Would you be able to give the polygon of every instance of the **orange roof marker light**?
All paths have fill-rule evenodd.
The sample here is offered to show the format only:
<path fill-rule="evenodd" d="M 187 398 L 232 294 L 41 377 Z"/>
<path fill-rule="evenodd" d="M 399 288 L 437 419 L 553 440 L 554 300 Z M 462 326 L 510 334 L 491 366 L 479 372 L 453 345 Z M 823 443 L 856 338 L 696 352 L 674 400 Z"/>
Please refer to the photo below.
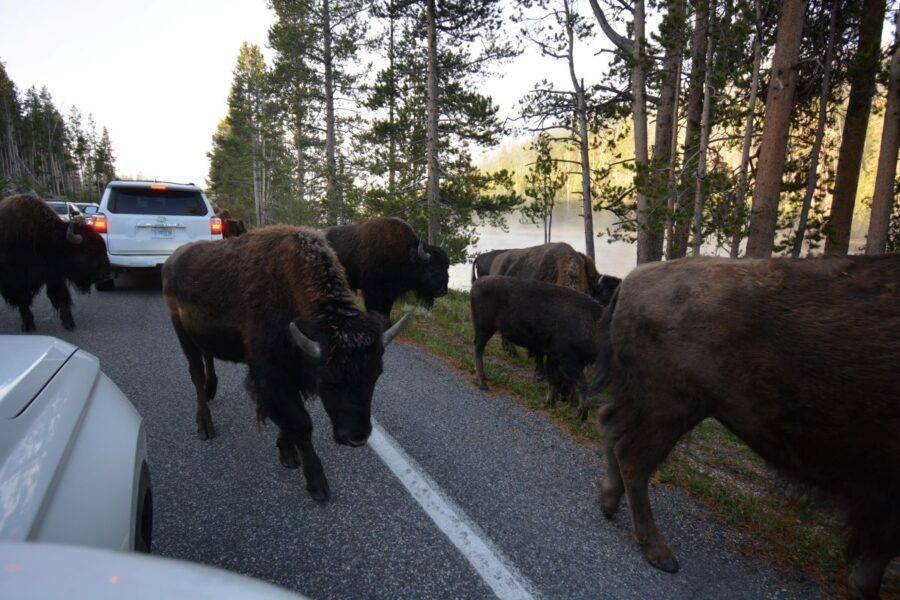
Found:
<path fill-rule="evenodd" d="M 150 185 L 150 189 L 155 190 L 166 190 L 168 187 L 164 184 L 155 183 Z"/>

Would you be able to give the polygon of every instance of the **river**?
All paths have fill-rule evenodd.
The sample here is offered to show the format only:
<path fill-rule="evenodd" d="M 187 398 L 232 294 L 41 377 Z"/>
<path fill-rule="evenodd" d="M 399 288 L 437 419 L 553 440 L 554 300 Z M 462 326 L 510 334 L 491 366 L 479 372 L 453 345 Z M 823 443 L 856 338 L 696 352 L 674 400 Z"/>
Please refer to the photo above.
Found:
<path fill-rule="evenodd" d="M 543 225 L 525 222 L 517 212 L 507 216 L 507 231 L 485 224 L 478 227 L 479 241 L 469 249 L 469 254 L 477 254 L 494 249 L 509 248 L 521 248 L 543 244 Z M 615 216 L 608 211 L 594 212 L 595 248 L 597 268 L 600 273 L 624 277 L 636 264 L 636 244 L 619 241 L 609 242 L 609 237 L 605 235 L 606 229 L 614 222 Z M 581 205 L 575 202 L 558 202 L 553 211 L 552 242 L 567 242 L 580 252 L 585 252 L 585 243 Z M 468 290 L 471 286 L 471 260 L 463 264 L 451 265 L 449 287 L 460 290 Z M 595 237 L 598 232 L 605 233 L 602 237 Z"/>

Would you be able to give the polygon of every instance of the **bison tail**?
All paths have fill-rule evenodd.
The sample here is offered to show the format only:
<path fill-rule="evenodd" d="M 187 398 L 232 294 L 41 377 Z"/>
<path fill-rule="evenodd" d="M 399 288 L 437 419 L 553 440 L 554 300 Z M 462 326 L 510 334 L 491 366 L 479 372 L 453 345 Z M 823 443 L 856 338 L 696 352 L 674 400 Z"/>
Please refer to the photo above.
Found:
<path fill-rule="evenodd" d="M 619 293 L 619 287 L 614 292 L 609 304 L 606 308 L 597 326 L 596 332 L 599 349 L 595 362 L 588 367 L 589 383 L 589 391 L 598 392 L 606 387 L 611 370 L 612 360 L 612 353 L 611 324 Z"/>

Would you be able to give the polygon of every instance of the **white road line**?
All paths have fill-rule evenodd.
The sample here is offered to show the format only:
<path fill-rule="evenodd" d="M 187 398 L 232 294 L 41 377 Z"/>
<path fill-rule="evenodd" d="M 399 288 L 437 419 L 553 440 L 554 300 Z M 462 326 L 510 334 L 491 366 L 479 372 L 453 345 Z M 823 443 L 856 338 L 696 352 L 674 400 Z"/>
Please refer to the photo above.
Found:
<path fill-rule="evenodd" d="M 439 487 L 428 475 L 373 418 L 373 428 L 368 444 L 406 488 L 435 524 L 464 556 L 499 599 L 506 600 L 528 600 L 538 597 L 534 587 L 467 516 Z"/>

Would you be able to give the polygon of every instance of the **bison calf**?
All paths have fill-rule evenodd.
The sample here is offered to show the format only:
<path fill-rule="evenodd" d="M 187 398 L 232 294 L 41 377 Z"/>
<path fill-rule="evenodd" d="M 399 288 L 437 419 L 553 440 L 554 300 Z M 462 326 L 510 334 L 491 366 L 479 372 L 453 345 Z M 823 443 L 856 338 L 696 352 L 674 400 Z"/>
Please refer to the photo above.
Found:
<path fill-rule="evenodd" d="M 501 276 L 487 276 L 477 280 L 471 290 L 471 311 L 475 337 L 474 341 L 476 373 L 476 383 L 483 390 L 488 389 L 484 373 L 483 360 L 484 347 L 498 330 L 504 338 L 535 353 L 546 355 L 549 389 L 547 399 L 549 406 L 553 407 L 559 394 L 568 396 L 570 392 L 578 396 L 578 408 L 583 417 L 587 409 L 584 368 L 595 361 L 600 350 L 597 329 L 605 308 L 588 296 L 562 286 Z"/>
<path fill-rule="evenodd" d="M 803 260 L 779 259 L 764 260 L 688 259 L 649 264 L 636 269 L 622 283 L 602 324 L 605 361 L 613 399 L 601 414 L 608 470 L 600 490 L 604 515 L 611 518 L 625 493 L 631 510 L 636 540 L 648 562 L 673 573 L 679 566 L 652 519 L 647 480 L 683 435 L 709 416 L 716 419 L 789 479 L 813 488 L 843 509 L 850 538 L 847 555 L 856 562 L 849 581 L 853 597 L 876 598 L 884 571 L 891 558 L 900 553 L 900 315 L 900 254 Z"/>
<path fill-rule="evenodd" d="M 64 222 L 42 199 L 28 195 L 19 195 L 0 200 L 0 293 L 8 304 L 18 308 L 22 322 L 22 331 L 35 331 L 34 317 L 30 307 L 34 297 L 46 284 L 46 292 L 65 329 L 74 329 L 75 323 L 71 312 L 72 302 L 68 287 L 70 281 L 81 293 L 89 293 L 91 285 L 109 278 L 110 266 L 105 242 L 99 234 L 79 221 Z"/>

